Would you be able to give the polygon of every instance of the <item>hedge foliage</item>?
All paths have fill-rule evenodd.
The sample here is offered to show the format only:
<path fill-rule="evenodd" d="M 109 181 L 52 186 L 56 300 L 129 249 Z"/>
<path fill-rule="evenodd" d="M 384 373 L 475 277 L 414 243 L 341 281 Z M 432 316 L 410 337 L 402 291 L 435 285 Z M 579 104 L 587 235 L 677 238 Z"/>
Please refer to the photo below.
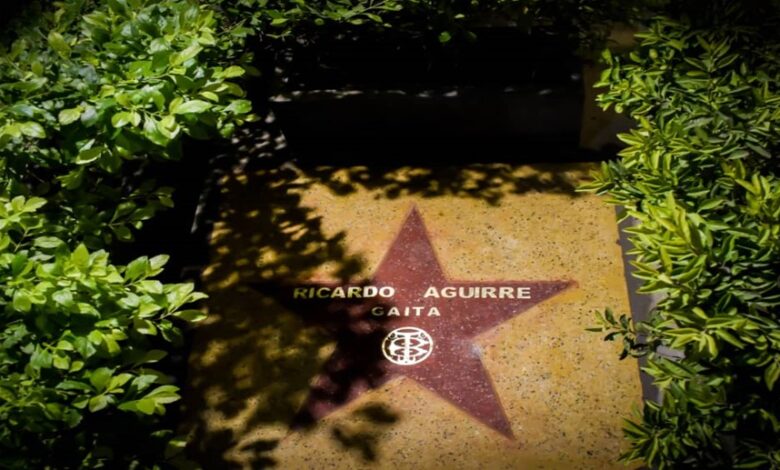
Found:
<path fill-rule="evenodd" d="M 167 261 L 167 256 L 141 257 L 124 266 L 113 265 L 106 249 L 113 240 L 129 241 L 146 220 L 173 203 L 171 191 L 139 175 L 152 159 L 179 159 L 183 135 L 200 138 L 229 133 L 251 117 L 251 105 L 236 81 L 247 72 L 239 60 L 224 64 L 225 48 L 234 47 L 242 38 L 220 42 L 216 12 L 193 1 L 112 0 L 100 2 L 62 1 L 18 22 L 0 60 L 0 301 L 3 306 L 0 324 L 0 466 L 27 468 L 51 464 L 59 467 L 150 466 L 173 455 L 148 452 L 155 437 L 173 451 L 182 446 L 170 431 L 163 431 L 159 416 L 179 397 L 178 388 L 157 364 L 181 339 L 181 326 L 202 319 L 205 314 L 186 305 L 204 297 L 189 284 L 164 284 L 155 279 Z M 107 428 L 120 434 L 125 423 L 129 428 L 139 423 L 146 436 L 139 442 L 110 443 Z"/>
<path fill-rule="evenodd" d="M 640 45 L 626 56 L 603 55 L 607 66 L 598 85 L 608 88 L 598 99 L 602 106 L 626 113 L 638 123 L 635 129 L 619 136 L 627 145 L 619 160 L 605 164 L 587 189 L 608 195 L 638 222 L 629 230 L 636 276 L 644 281 L 641 291 L 661 296 L 648 321 L 633 325 L 627 316 L 617 318 L 608 310 L 602 319 L 609 339 L 623 338 L 625 355 L 647 356 L 647 371 L 664 393 L 662 403 L 646 402 L 640 416 L 627 422 L 624 432 L 632 445 L 625 460 L 641 460 L 658 468 L 780 468 L 780 280 L 780 185 L 777 157 L 780 147 L 780 44 L 777 40 L 778 22 L 768 11 L 730 8 L 714 23 L 699 27 L 694 20 L 678 21 L 659 17 L 637 36 Z"/>

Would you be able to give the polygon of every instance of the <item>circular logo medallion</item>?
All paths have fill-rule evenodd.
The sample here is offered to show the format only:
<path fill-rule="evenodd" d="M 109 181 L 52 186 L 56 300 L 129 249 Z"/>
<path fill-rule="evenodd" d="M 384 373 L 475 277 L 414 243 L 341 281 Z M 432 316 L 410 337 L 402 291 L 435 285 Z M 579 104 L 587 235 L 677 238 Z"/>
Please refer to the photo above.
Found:
<path fill-rule="evenodd" d="M 413 327 L 402 327 L 394 330 L 387 334 L 382 343 L 382 351 L 385 357 L 394 364 L 403 365 L 415 365 L 420 363 L 429 357 L 433 349 L 433 339 L 427 332 L 419 328 Z"/>

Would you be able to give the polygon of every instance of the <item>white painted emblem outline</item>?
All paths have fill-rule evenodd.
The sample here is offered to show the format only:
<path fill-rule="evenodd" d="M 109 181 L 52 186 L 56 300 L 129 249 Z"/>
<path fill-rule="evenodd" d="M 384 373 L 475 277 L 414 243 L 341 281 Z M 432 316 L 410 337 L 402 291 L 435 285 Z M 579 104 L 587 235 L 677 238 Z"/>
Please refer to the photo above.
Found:
<path fill-rule="evenodd" d="M 432 353 L 434 346 L 433 338 L 425 330 L 415 327 L 408 326 L 395 329 L 387 334 L 382 342 L 381 348 L 383 354 L 386 359 L 395 364 L 405 366 L 409 366 L 418 364 L 426 360 Z M 412 344 L 413 341 L 418 341 L 418 344 Z"/>

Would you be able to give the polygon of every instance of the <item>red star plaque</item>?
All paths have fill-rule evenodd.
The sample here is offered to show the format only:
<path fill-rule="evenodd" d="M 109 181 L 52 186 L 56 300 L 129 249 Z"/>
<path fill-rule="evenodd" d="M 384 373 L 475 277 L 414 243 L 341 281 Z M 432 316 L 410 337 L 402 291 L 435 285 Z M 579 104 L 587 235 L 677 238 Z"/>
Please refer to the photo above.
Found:
<path fill-rule="evenodd" d="M 298 417 L 298 423 L 315 421 L 356 398 L 363 392 L 399 377 L 411 378 L 479 421 L 512 439 L 512 430 L 473 338 L 571 286 L 572 281 L 513 281 L 473 282 L 449 280 L 438 260 L 419 211 L 413 208 L 371 280 L 362 285 L 352 284 L 335 285 L 317 284 L 293 288 L 286 300 L 294 304 L 299 312 L 302 303 L 307 304 L 306 318 L 328 328 L 337 338 L 336 348 L 315 381 Z"/>

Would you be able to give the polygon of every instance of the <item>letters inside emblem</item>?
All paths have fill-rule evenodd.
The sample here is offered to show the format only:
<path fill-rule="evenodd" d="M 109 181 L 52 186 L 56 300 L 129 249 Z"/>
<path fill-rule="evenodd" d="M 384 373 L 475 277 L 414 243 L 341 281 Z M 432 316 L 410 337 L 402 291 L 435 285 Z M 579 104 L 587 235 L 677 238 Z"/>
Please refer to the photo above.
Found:
<path fill-rule="evenodd" d="M 385 357 L 394 364 L 403 365 L 414 365 L 422 362 L 429 357 L 433 349 L 433 340 L 427 332 L 419 328 L 413 327 L 401 327 L 390 332 L 385 338 L 382 343 L 382 351 Z"/>

